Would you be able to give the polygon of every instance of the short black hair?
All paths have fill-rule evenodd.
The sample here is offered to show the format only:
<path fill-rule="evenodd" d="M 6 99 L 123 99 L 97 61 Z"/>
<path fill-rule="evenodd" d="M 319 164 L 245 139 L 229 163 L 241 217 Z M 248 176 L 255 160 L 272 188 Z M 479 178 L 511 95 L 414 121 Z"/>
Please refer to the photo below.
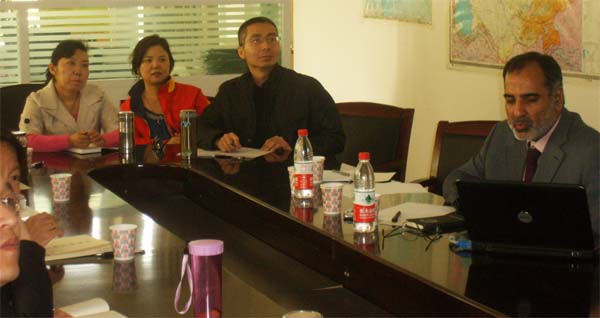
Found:
<path fill-rule="evenodd" d="M 506 75 L 515 71 L 519 71 L 523 69 L 531 63 L 537 63 L 542 70 L 545 80 L 545 85 L 550 92 L 554 91 L 557 87 L 562 86 L 563 78 L 561 68 L 557 61 L 552 56 L 533 51 L 513 56 L 505 65 L 503 71 L 503 79 L 506 79 Z"/>
<path fill-rule="evenodd" d="M 132 73 L 139 76 L 139 68 L 142 62 L 143 58 L 147 51 L 149 49 L 154 46 L 161 46 L 168 54 L 170 62 L 170 72 L 174 69 L 175 61 L 171 52 L 170 47 L 166 39 L 155 34 L 153 35 L 147 36 L 140 40 L 136 45 L 131 55 Z"/>
<path fill-rule="evenodd" d="M 75 55 L 76 51 L 80 50 L 87 53 L 88 49 L 87 45 L 81 40 L 64 40 L 59 43 L 53 51 L 51 57 L 51 64 L 57 66 L 60 59 L 63 58 L 70 58 Z M 53 79 L 53 76 L 48 68 L 46 71 L 46 83 Z"/>
<path fill-rule="evenodd" d="M 5 143 L 16 153 L 18 162 L 19 163 L 20 177 L 22 183 L 27 183 L 28 168 L 27 167 L 27 155 L 26 150 L 12 133 L 6 128 L 2 128 L 0 131 L 0 142 Z M 19 192 L 19 189 L 11 189 L 16 192 Z"/>
<path fill-rule="evenodd" d="M 246 32 L 249 25 L 260 23 L 267 23 L 272 25 L 275 29 L 278 34 L 278 29 L 274 22 L 270 19 L 266 17 L 261 16 L 259 17 L 254 17 L 246 21 L 239 27 L 238 32 L 238 43 L 241 48 L 244 44 L 246 37 Z"/>

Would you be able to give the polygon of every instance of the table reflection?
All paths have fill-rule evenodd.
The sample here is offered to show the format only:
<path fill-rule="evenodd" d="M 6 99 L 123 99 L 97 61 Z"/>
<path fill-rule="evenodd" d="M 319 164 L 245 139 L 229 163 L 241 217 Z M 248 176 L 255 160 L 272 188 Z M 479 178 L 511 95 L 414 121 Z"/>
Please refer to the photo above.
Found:
<path fill-rule="evenodd" d="M 466 296 L 498 310 L 510 316 L 521 317 L 539 317 L 543 316 L 564 317 L 578 317 L 589 316 L 592 311 L 597 309 L 598 289 L 598 271 L 597 264 L 580 262 L 568 262 L 564 260 L 549 259 L 503 258 L 476 254 L 470 267 L 466 291 Z"/>

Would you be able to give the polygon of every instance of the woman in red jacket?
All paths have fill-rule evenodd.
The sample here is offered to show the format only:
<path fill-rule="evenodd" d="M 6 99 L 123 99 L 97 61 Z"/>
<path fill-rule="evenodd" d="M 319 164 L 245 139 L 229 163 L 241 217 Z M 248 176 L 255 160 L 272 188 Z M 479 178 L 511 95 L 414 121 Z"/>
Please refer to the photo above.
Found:
<path fill-rule="evenodd" d="M 134 111 L 135 137 L 136 144 L 150 144 L 156 137 L 166 143 L 179 143 L 180 123 L 179 113 L 182 109 L 195 109 L 199 117 L 210 102 L 204 95 L 201 90 L 197 87 L 176 82 L 170 75 L 175 63 L 167 40 L 157 35 L 150 35 L 139 41 L 133 51 L 131 59 L 132 67 L 132 73 L 141 78 L 129 91 L 130 98 L 123 102 L 120 109 Z"/>

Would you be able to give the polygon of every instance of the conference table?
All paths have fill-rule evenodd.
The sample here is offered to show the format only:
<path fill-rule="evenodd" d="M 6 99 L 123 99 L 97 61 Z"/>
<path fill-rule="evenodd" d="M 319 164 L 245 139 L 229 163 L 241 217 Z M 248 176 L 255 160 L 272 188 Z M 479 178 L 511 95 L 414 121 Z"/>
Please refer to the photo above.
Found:
<path fill-rule="evenodd" d="M 55 278 L 54 290 L 55 308 L 97 297 L 105 299 L 113 309 L 129 317 L 153 317 L 175 316 L 174 295 L 180 278 L 181 262 L 186 242 L 197 239 L 219 239 L 224 241 L 223 268 L 223 317 L 280 317 L 287 312 L 300 309 L 320 311 L 325 317 L 459 316 L 595 316 L 599 314 L 598 267 L 594 262 L 502 257 L 451 251 L 447 234 L 434 239 L 413 234 L 391 235 L 392 227 L 382 226 L 373 234 L 354 234 L 351 223 L 344 221 L 340 215 L 326 215 L 316 199 L 312 206 L 300 205 L 291 198 L 287 168 L 292 158 L 261 158 L 245 161 L 234 159 L 195 159 L 190 162 L 179 160 L 175 147 L 169 146 L 163 153 L 147 147 L 138 147 L 135 158 L 125 160 L 116 153 L 88 156 L 76 156 L 66 153 L 34 153 L 32 161 L 44 161 L 44 167 L 30 170 L 27 195 L 30 206 L 38 211 L 46 211 L 56 216 L 67 235 L 88 234 L 96 238 L 110 240 L 109 225 L 121 223 L 138 224 L 136 249 L 142 251 L 133 262 L 125 263 L 94 257 L 88 257 L 64 261 L 63 274 Z M 52 202 L 49 174 L 58 172 L 72 172 L 71 198 L 67 203 Z M 385 194 L 380 200 L 380 209 L 406 202 L 442 204 L 443 198 L 430 193 Z M 343 209 L 351 208 L 351 199 L 344 198 Z M 187 300 L 188 291 L 185 287 L 181 304 Z M 336 161 L 328 159 L 328 167 L 335 167 Z"/>

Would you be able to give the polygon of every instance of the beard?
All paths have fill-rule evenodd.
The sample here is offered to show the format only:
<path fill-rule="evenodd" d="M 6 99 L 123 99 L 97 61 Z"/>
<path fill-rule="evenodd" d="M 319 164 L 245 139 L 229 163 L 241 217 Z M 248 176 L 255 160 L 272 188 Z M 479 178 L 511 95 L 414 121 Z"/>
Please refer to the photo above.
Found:
<path fill-rule="evenodd" d="M 559 113 L 552 109 L 551 109 L 546 112 L 546 114 L 539 125 L 536 125 L 534 121 L 530 118 L 526 116 L 522 116 L 512 120 L 509 120 L 509 126 L 511 129 L 515 138 L 520 141 L 536 141 L 543 137 L 552 127 L 556 121 L 558 117 Z M 517 128 L 516 125 L 522 125 L 526 128 Z"/>

